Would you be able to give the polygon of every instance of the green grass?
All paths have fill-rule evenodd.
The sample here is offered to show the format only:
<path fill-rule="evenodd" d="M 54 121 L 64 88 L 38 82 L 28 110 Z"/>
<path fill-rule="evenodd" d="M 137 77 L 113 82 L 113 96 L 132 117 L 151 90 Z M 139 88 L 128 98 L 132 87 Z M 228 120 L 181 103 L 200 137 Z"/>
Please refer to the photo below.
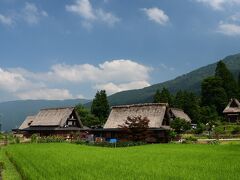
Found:
<path fill-rule="evenodd" d="M 73 179 L 141 179 L 220 179 L 240 179 L 240 145 L 212 145 L 168 144 L 161 144 L 124 148 L 109 148 L 95 147 L 62 143 L 54 144 L 25 144 L 11 145 L 7 148 L 7 152 L 10 158 L 15 164 L 22 175 L 25 179 Z"/>
<path fill-rule="evenodd" d="M 1 148 L 0 146 L 0 162 L 4 162 L 4 169 L 2 173 L 3 180 L 21 180 L 21 178 L 19 174 L 12 163 L 10 162 L 5 153 L 5 148 Z"/>

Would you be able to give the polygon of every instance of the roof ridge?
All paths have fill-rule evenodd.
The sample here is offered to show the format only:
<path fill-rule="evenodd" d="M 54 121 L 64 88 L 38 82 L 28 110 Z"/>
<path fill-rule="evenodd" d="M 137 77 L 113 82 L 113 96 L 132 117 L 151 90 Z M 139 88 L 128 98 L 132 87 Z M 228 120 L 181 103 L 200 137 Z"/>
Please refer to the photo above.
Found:
<path fill-rule="evenodd" d="M 135 104 L 125 105 L 121 105 L 113 106 L 110 108 L 127 108 L 134 107 L 149 106 L 168 106 L 168 103 L 140 103 L 139 104 Z"/>

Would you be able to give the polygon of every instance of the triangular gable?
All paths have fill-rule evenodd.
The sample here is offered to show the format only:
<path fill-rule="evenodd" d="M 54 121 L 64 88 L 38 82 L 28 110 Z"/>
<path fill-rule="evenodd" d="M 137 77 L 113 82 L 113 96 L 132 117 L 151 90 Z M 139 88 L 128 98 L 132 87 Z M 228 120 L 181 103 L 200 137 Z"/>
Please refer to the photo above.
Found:
<path fill-rule="evenodd" d="M 240 104 L 238 100 L 234 98 L 233 100 L 232 98 L 224 110 L 223 113 L 236 113 L 240 112 Z"/>

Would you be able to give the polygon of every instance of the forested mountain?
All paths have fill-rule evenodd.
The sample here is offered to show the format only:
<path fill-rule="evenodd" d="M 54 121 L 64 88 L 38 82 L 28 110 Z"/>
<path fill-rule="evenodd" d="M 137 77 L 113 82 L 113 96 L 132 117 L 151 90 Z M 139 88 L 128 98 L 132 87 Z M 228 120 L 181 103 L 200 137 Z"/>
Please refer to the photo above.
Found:
<path fill-rule="evenodd" d="M 83 104 L 89 102 L 89 100 L 81 99 L 74 99 L 70 100 L 23 100 L 6 102 L 0 103 L 0 122 L 2 125 L 2 130 L 7 131 L 11 130 L 13 128 L 17 128 L 23 121 L 26 117 L 27 116 L 36 114 L 40 109 L 44 108 L 59 107 L 74 106 L 80 103 Z"/>
<path fill-rule="evenodd" d="M 195 93 L 198 94 L 200 93 L 200 85 L 202 80 L 207 77 L 214 75 L 215 70 L 217 61 L 216 63 L 205 66 L 195 70 L 191 72 L 180 76 L 172 80 L 157 84 L 142 89 L 125 91 L 114 94 L 108 97 L 108 98 L 110 105 L 128 104 L 135 103 L 151 102 L 153 101 L 153 97 L 157 89 L 161 89 L 160 90 L 164 87 L 168 88 L 171 93 L 175 93 L 179 90 L 187 90 Z M 239 54 L 228 56 L 227 57 L 223 59 L 223 61 L 234 75 L 237 79 L 238 74 L 240 71 L 240 52 Z"/>

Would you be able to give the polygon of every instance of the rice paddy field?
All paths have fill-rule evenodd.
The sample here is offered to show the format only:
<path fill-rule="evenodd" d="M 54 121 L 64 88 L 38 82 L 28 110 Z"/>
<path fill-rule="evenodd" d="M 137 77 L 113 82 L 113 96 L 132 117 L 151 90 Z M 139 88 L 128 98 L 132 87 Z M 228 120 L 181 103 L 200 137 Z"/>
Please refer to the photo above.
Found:
<path fill-rule="evenodd" d="M 4 162 L 5 166 L 2 174 L 4 179 L 30 179 L 34 180 L 47 179 L 55 180 L 67 179 L 127 179 L 131 180 L 136 179 L 195 179 L 240 179 L 240 145 L 217 145 L 173 144 L 163 144 L 147 145 L 135 147 L 121 148 L 108 148 L 88 146 L 63 143 L 51 144 L 21 144 L 11 145 L 1 149 L 0 156 L 0 161 Z"/>

